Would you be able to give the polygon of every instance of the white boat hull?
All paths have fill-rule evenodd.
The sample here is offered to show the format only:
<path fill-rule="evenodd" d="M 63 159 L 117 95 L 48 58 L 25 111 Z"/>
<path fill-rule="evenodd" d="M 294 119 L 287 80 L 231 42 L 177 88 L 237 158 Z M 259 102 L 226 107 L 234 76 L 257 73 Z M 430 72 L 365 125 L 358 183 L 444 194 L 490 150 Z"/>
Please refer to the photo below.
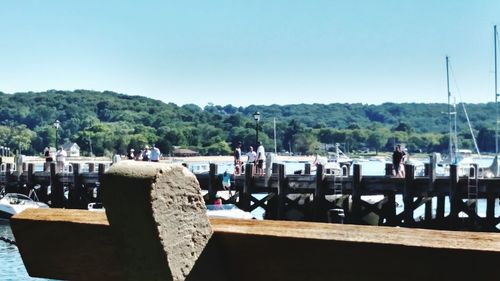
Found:
<path fill-rule="evenodd" d="M 0 219 L 9 219 L 14 215 L 19 213 L 29 208 L 48 208 L 49 206 L 41 202 L 37 202 L 26 196 L 22 194 L 12 193 L 7 193 L 0 201 Z"/>

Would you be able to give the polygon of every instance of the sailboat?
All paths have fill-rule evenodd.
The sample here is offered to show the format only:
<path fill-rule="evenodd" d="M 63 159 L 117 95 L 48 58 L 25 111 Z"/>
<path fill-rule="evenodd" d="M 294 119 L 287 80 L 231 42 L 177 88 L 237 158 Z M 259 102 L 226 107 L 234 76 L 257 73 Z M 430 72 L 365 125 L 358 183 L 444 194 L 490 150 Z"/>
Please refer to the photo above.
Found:
<path fill-rule="evenodd" d="M 495 117 L 495 156 L 492 163 L 489 167 L 484 168 L 481 172 L 483 177 L 489 178 L 494 177 L 500 177 L 500 163 L 498 158 L 499 152 L 499 122 L 498 115 L 499 111 L 498 104 L 498 99 L 500 95 L 498 92 L 497 83 L 498 76 L 497 57 L 497 48 L 498 34 L 496 24 L 494 27 L 494 80 L 495 102 Z"/>
<path fill-rule="evenodd" d="M 457 165 L 458 171 L 458 175 L 461 176 L 470 175 L 470 171 L 474 166 L 475 162 L 472 156 L 472 151 L 468 149 L 459 149 L 457 126 L 457 114 L 456 103 L 454 99 L 452 104 L 452 95 L 450 90 L 449 69 L 449 57 L 446 55 L 446 70 L 447 84 L 448 106 L 449 133 L 448 156 L 444 162 L 437 164 L 443 168 L 443 174 L 449 174 L 449 166 L 452 164 Z M 476 151 L 480 157 L 479 149 L 471 126 L 465 106 L 462 104 L 465 116 L 472 136 Z M 475 171 L 474 175 L 478 173 Z"/>
<path fill-rule="evenodd" d="M 339 143 L 335 143 L 335 152 L 333 153 L 329 153 L 328 162 L 335 162 L 340 164 L 345 163 L 352 163 L 353 160 L 349 157 L 340 149 L 340 145 Z"/>
<path fill-rule="evenodd" d="M 500 177 L 500 162 L 498 158 L 499 152 L 499 122 L 498 115 L 499 111 L 498 104 L 498 99 L 500 95 L 498 92 L 498 73 L 497 52 L 497 48 L 498 34 L 496 24 L 494 27 L 494 83 L 496 116 L 495 121 L 495 156 L 492 163 L 489 167 L 480 167 L 477 172 L 477 176 L 482 177 L 488 178 L 493 177 Z M 450 122 L 449 124 L 450 134 L 449 148 L 450 154 L 451 159 L 455 158 L 455 164 L 470 162 L 467 165 L 471 166 L 474 162 L 470 159 L 460 161 L 460 150 L 453 146 L 454 139 L 456 145 L 456 112 L 451 112 L 450 100 L 451 94 L 449 88 L 448 63 L 448 57 L 446 57 L 447 73 L 448 98 Z M 451 117 L 454 113 L 455 127 L 453 131 L 452 127 Z M 479 154 L 479 152 L 474 138 L 474 142 Z"/>
<path fill-rule="evenodd" d="M 490 167 L 487 168 L 486 174 L 496 177 L 500 177 L 500 168 L 498 156 L 499 152 L 499 129 L 498 110 L 499 112 L 498 105 L 498 99 L 499 95 L 497 85 L 498 85 L 497 80 L 498 75 L 497 60 L 497 45 L 498 37 L 497 28 L 495 24 L 494 29 L 494 80 L 495 102 L 496 113 L 495 126 L 495 156 L 493 162 Z"/>

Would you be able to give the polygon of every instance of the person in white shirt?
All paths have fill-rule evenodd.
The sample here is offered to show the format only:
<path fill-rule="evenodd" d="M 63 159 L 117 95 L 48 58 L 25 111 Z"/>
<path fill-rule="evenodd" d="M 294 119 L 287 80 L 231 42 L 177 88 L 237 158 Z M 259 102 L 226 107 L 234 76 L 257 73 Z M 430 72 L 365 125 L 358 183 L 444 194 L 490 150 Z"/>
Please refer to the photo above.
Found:
<path fill-rule="evenodd" d="M 61 146 L 57 152 L 56 155 L 56 164 L 58 172 L 63 172 L 67 155 L 67 154 L 63 147 Z"/>
<path fill-rule="evenodd" d="M 112 158 L 112 160 L 113 164 L 114 164 L 118 163 L 121 159 L 121 158 L 120 154 L 116 153 L 115 153 Z"/>
<path fill-rule="evenodd" d="M 252 171 L 256 170 L 255 169 L 256 160 L 257 156 L 256 152 L 254 151 L 252 146 L 249 146 L 249 150 L 247 154 L 247 164 L 252 164 Z M 252 173 L 253 175 L 253 172 Z"/>
<path fill-rule="evenodd" d="M 259 176 L 263 176 L 264 174 L 264 162 L 266 158 L 265 155 L 265 150 L 261 142 L 259 142 L 261 141 L 257 142 L 258 147 L 257 150 L 257 173 Z"/>
<path fill-rule="evenodd" d="M 153 162 L 159 162 L 161 156 L 161 152 L 160 152 L 159 148 L 154 145 L 153 144 L 153 148 L 150 153 L 150 160 Z"/>

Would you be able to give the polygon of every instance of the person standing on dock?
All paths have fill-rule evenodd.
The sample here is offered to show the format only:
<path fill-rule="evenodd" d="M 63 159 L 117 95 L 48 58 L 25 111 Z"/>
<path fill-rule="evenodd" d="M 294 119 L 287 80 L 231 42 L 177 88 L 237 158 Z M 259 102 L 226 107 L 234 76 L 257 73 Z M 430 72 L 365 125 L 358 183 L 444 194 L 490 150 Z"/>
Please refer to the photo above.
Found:
<path fill-rule="evenodd" d="M 45 161 L 44 166 L 44 171 L 49 171 L 50 167 L 50 164 L 53 160 L 53 156 L 50 147 L 46 147 L 44 150 Z"/>
<path fill-rule="evenodd" d="M 158 147 L 155 147 L 157 146 L 153 144 L 153 146 L 150 154 L 150 158 L 151 162 L 158 162 L 160 161 L 161 153 Z"/>
<path fill-rule="evenodd" d="M 142 153 L 142 161 L 150 161 L 150 156 L 151 152 L 149 146 L 147 145 L 146 144 L 145 148 Z"/>
<path fill-rule="evenodd" d="M 402 154 L 402 158 L 400 162 L 400 169 L 399 167 L 400 175 L 401 177 L 405 177 L 405 163 L 410 160 L 409 159 L 408 149 L 406 148 L 402 148 L 401 150 Z"/>
<path fill-rule="evenodd" d="M 401 149 L 401 145 L 399 143 L 395 148 L 395 149 L 392 156 L 393 172 L 393 175 L 397 177 L 403 177 L 404 175 L 404 170 L 403 172 L 400 170 L 404 169 L 404 166 L 402 167 L 404 157 L 404 153 Z"/>
<path fill-rule="evenodd" d="M 265 150 L 261 142 L 257 142 L 258 147 L 257 150 L 257 171 L 256 171 L 259 176 L 263 176 L 264 174 L 264 162 L 266 158 L 265 155 Z"/>
<path fill-rule="evenodd" d="M 235 149 L 233 154 L 234 158 L 234 162 L 235 168 L 234 174 L 237 175 L 241 174 L 242 170 L 241 169 L 241 149 L 242 145 L 241 141 L 239 141 Z"/>
<path fill-rule="evenodd" d="M 255 171 L 255 169 L 256 159 L 257 155 L 252 146 L 249 146 L 249 150 L 247 154 L 247 164 L 252 164 L 252 175 Z"/>
<path fill-rule="evenodd" d="M 139 151 L 136 155 L 135 153 L 134 159 L 137 161 L 142 161 L 142 155 L 144 152 L 143 150 L 139 150 Z"/>
<path fill-rule="evenodd" d="M 113 155 L 112 159 L 112 163 L 114 164 L 118 163 L 121 159 L 121 157 L 119 153 L 117 152 L 116 151 Z"/>
<path fill-rule="evenodd" d="M 128 159 L 130 160 L 134 160 L 135 157 L 134 152 L 135 151 L 132 147 L 129 151 L 129 152 L 127 156 Z"/>
<path fill-rule="evenodd" d="M 57 152 L 56 155 L 56 159 L 57 171 L 59 172 L 63 172 L 67 155 L 67 154 L 63 147 L 61 146 Z"/>

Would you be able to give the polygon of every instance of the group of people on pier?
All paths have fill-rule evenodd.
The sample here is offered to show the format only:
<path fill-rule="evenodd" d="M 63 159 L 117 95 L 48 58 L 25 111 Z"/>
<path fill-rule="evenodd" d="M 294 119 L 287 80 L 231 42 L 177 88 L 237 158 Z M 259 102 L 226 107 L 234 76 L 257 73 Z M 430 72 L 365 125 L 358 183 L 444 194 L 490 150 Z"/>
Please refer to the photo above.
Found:
<path fill-rule="evenodd" d="M 246 164 L 252 164 L 252 172 L 260 176 L 264 176 L 264 163 L 266 158 L 265 155 L 265 151 L 264 147 L 260 141 L 257 144 L 257 151 L 254 151 L 254 147 L 250 145 L 246 154 L 247 158 L 246 160 Z M 242 152 L 241 150 L 242 146 L 242 142 L 240 141 L 235 148 L 234 153 L 234 164 L 235 168 L 234 173 L 235 175 L 239 175 L 244 172 L 243 168 L 245 163 L 242 158 Z"/>
<path fill-rule="evenodd" d="M 239 141 L 236 146 L 233 152 L 234 162 L 234 171 L 233 175 L 241 175 L 244 171 L 245 164 L 252 164 L 252 173 L 260 176 L 264 176 L 265 149 L 261 142 L 257 142 L 257 153 L 254 149 L 252 145 L 248 146 L 248 151 L 245 155 L 246 157 L 246 161 L 243 160 L 242 147 L 243 146 L 241 141 Z M 231 174 L 226 170 L 222 176 L 222 183 L 223 189 L 229 191 L 229 195 L 231 196 Z"/>
<path fill-rule="evenodd" d="M 56 164 L 56 168 L 57 172 L 61 172 L 65 170 L 64 169 L 66 163 L 67 153 L 61 145 L 57 151 L 56 150 L 55 156 Z M 51 147 L 45 147 L 44 151 L 45 163 L 44 167 L 44 171 L 48 171 L 51 163 L 54 161 L 54 155 L 53 151 Z"/>
<path fill-rule="evenodd" d="M 137 153 L 134 152 L 136 151 L 132 148 L 128 151 L 127 159 L 132 160 L 140 161 L 144 161 L 159 162 L 162 156 L 160 149 L 155 145 L 153 144 L 151 148 L 147 145 L 145 146 L 143 150 L 142 150 Z"/>

